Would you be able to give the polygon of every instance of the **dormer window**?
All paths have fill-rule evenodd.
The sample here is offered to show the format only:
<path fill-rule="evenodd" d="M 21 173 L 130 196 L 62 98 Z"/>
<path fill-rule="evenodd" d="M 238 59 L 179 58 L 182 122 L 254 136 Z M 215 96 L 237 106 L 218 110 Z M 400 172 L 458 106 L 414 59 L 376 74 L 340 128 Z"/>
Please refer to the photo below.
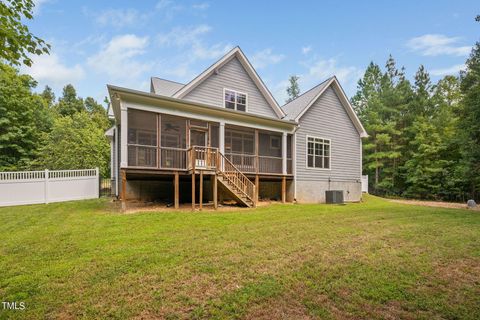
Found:
<path fill-rule="evenodd" d="M 247 94 L 228 89 L 224 89 L 224 106 L 225 108 L 239 111 L 246 111 L 247 109 Z"/>

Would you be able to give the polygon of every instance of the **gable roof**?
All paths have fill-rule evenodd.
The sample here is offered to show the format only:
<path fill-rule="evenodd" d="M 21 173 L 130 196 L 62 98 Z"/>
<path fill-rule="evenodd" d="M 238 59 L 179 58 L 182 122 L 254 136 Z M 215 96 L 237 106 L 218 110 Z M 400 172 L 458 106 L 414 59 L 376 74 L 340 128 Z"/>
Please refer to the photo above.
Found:
<path fill-rule="evenodd" d="M 282 108 L 286 114 L 285 118 L 295 120 L 311 101 L 326 87 L 328 83 L 332 78 L 328 78 L 328 79 L 304 93 L 299 96 L 295 99 L 285 104 Z"/>
<path fill-rule="evenodd" d="M 237 46 L 229 52 L 195 78 L 172 95 L 173 98 L 178 98 L 180 99 L 184 97 L 207 78 L 232 59 L 236 57 L 245 69 L 246 71 L 275 113 L 279 118 L 283 118 L 285 114 L 271 93 L 265 85 L 257 73 L 240 48 Z"/>
<path fill-rule="evenodd" d="M 151 90 L 150 88 L 151 93 L 167 96 L 171 97 L 176 92 L 185 86 L 185 85 L 177 82 L 160 78 L 156 77 L 151 77 Z"/>
<path fill-rule="evenodd" d="M 361 137 L 367 137 L 368 135 L 355 112 L 335 75 L 309 90 L 292 101 L 282 106 L 282 108 L 286 114 L 285 118 L 291 120 L 299 121 L 300 119 L 316 101 L 320 98 L 327 88 L 332 87 L 335 91 L 351 120 Z"/>

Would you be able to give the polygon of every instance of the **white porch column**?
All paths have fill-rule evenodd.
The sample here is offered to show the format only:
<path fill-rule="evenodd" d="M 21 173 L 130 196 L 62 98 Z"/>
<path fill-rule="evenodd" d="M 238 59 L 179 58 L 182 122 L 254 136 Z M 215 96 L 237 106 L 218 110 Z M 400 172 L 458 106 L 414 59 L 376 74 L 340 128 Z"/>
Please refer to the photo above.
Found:
<path fill-rule="evenodd" d="M 296 129 L 292 137 L 292 160 L 292 164 L 293 184 L 294 182 L 293 191 L 294 193 L 293 198 L 295 202 L 297 198 L 297 169 L 296 171 L 297 163 L 297 158 L 296 154 L 297 148 L 296 141 L 297 143 L 297 136 Z"/>
<path fill-rule="evenodd" d="M 220 122 L 219 133 L 219 151 L 223 154 L 225 154 L 225 122 Z"/>
<path fill-rule="evenodd" d="M 220 122 L 219 133 L 219 150 L 222 155 L 225 155 L 225 122 Z M 223 172 L 224 168 L 223 158 L 221 162 L 220 161 L 221 169 Z"/>
<path fill-rule="evenodd" d="M 283 132 L 282 139 L 282 169 L 283 175 L 286 175 L 287 173 L 287 133 L 285 132 Z"/>
<path fill-rule="evenodd" d="M 119 194 L 119 164 L 118 160 L 120 144 L 119 143 L 119 137 L 120 133 L 119 133 L 117 121 L 115 119 L 115 132 L 114 136 L 115 144 L 114 165 L 115 188 L 115 194 L 118 198 Z"/>
<path fill-rule="evenodd" d="M 120 102 L 121 108 L 121 140 L 120 138 L 121 146 L 121 153 L 120 151 L 121 158 L 120 167 L 123 168 L 128 166 L 128 150 L 127 146 L 128 136 L 128 112 L 126 107 Z"/>
<path fill-rule="evenodd" d="M 111 169 L 111 173 L 110 175 L 112 180 L 114 178 L 115 170 L 114 160 L 115 154 L 115 140 L 114 142 L 115 136 L 115 130 L 113 130 L 114 132 L 114 136 L 111 137 L 110 142 L 111 155 L 110 156 L 111 162 L 110 160 L 111 166 L 110 164 Z"/>

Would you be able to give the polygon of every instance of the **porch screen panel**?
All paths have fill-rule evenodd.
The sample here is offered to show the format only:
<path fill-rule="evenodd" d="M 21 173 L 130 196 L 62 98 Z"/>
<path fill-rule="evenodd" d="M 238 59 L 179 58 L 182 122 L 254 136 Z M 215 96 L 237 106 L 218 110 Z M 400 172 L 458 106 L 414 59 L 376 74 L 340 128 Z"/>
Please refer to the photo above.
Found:
<path fill-rule="evenodd" d="M 211 125 L 210 134 L 210 139 L 211 147 L 218 148 L 219 148 L 219 126 L 215 124 L 213 124 Z"/>
<path fill-rule="evenodd" d="M 161 152 L 160 159 L 162 168 L 182 169 L 186 169 L 186 129 L 187 127 L 185 118 L 167 115 L 161 115 Z"/>
<path fill-rule="evenodd" d="M 136 110 L 128 110 L 128 139 L 127 143 L 128 147 L 128 166 L 149 167 L 157 167 L 157 114 L 154 113 Z"/>
<path fill-rule="evenodd" d="M 282 135 L 277 133 L 271 132 L 259 132 L 259 172 L 268 173 L 281 174 L 283 170 L 282 167 Z"/>
<path fill-rule="evenodd" d="M 253 131 L 238 129 L 225 129 L 225 151 L 226 155 L 233 164 L 240 170 L 244 172 L 255 172 L 255 137 Z"/>
<path fill-rule="evenodd" d="M 280 134 L 264 132 L 259 132 L 259 155 L 261 156 L 278 157 L 282 157 L 282 137 Z"/>
<path fill-rule="evenodd" d="M 179 117 L 167 115 L 161 115 L 161 146 L 171 148 L 186 148 L 186 119 Z"/>
<path fill-rule="evenodd" d="M 253 155 L 255 153 L 254 146 L 254 133 L 249 131 L 244 132 L 236 130 L 226 129 L 225 132 L 225 149 L 226 153 L 247 154 Z"/>

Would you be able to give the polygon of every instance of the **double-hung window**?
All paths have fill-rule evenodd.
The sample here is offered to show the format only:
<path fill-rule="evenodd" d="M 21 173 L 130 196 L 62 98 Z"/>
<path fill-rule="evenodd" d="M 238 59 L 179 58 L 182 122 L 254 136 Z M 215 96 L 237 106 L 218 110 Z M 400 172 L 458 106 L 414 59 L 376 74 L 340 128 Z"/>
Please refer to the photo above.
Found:
<path fill-rule="evenodd" d="M 224 104 L 225 108 L 241 111 L 246 111 L 247 107 L 247 94 L 245 93 L 238 92 L 233 90 L 225 89 L 224 92 Z"/>
<path fill-rule="evenodd" d="M 307 137 L 307 167 L 311 168 L 330 169 L 331 149 L 331 142 L 329 139 L 325 139 L 313 137 Z"/>

